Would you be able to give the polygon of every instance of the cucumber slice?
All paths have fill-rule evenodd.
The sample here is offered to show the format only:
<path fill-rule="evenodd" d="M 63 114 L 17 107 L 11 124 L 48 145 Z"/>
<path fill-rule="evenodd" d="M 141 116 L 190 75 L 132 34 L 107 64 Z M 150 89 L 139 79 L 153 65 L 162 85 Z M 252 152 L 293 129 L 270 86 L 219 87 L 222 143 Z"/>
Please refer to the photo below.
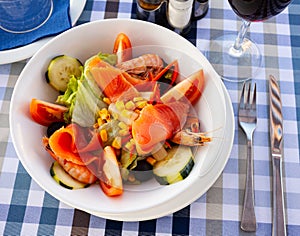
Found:
<path fill-rule="evenodd" d="M 73 190 L 74 189 L 79 189 L 88 187 L 90 184 L 83 183 L 76 180 L 69 175 L 60 165 L 56 160 L 52 165 L 50 169 L 50 173 L 53 178 L 57 183 L 66 188 L 69 189 Z"/>
<path fill-rule="evenodd" d="M 80 77 L 82 72 L 81 68 L 82 64 L 78 59 L 70 56 L 64 55 L 59 55 L 61 56 L 54 57 L 50 62 L 47 70 L 45 75 L 47 83 L 49 83 L 53 88 L 62 93 L 66 91 L 68 82 L 69 82 L 71 76 L 73 75 L 76 77 Z"/>
<path fill-rule="evenodd" d="M 168 153 L 167 157 L 162 160 L 157 162 L 153 168 L 153 172 L 157 181 L 162 185 L 166 185 L 175 183 L 184 179 L 188 176 L 192 169 L 194 165 L 194 157 L 191 148 L 187 146 L 178 146 L 172 148 Z"/>

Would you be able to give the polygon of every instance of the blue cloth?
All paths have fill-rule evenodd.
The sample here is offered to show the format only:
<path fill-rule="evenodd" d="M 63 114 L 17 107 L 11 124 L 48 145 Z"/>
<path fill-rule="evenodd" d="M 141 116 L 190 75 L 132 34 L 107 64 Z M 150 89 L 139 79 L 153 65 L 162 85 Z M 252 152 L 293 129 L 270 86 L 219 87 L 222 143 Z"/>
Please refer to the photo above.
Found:
<path fill-rule="evenodd" d="M 27 33 L 17 34 L 13 33 L 9 33 L 5 31 L 0 29 L 0 50 L 10 49 L 26 45 L 38 40 L 44 37 L 56 35 L 72 27 L 70 16 L 69 14 L 70 0 L 53 0 L 54 8 L 51 16 L 45 24 L 39 28 L 33 31 Z"/>

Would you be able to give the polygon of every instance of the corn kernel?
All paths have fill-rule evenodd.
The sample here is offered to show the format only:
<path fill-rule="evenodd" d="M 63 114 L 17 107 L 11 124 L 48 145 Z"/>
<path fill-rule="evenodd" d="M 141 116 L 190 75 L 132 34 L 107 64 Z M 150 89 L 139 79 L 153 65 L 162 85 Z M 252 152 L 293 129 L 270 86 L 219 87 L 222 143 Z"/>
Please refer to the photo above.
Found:
<path fill-rule="evenodd" d="M 113 113 L 112 115 L 115 120 L 117 120 L 119 116 L 117 113 Z"/>
<path fill-rule="evenodd" d="M 128 129 L 128 127 L 125 123 L 121 121 L 121 122 L 118 123 L 118 126 L 122 129 Z"/>
<path fill-rule="evenodd" d="M 148 157 L 147 156 L 146 161 L 153 166 L 156 162 L 156 160 L 152 157 Z"/>
<path fill-rule="evenodd" d="M 108 97 L 104 97 L 103 99 L 103 103 L 104 102 L 109 105 L 110 103 L 111 105 L 111 101 Z"/>
<path fill-rule="evenodd" d="M 125 110 L 125 109 L 121 111 L 121 116 L 125 118 L 129 118 L 130 119 L 132 115 L 132 112 L 128 110 Z"/>
<path fill-rule="evenodd" d="M 125 108 L 124 102 L 122 101 L 117 101 L 116 104 L 116 108 L 120 111 L 124 110 Z"/>
<path fill-rule="evenodd" d="M 125 136 L 129 134 L 129 130 L 127 129 L 120 129 L 122 130 L 118 130 L 120 131 L 118 132 L 120 136 Z"/>
<path fill-rule="evenodd" d="M 129 110 L 133 110 L 135 107 L 135 103 L 133 101 L 129 101 L 125 104 L 125 108 Z"/>
<path fill-rule="evenodd" d="M 145 99 L 142 97 L 134 97 L 133 100 L 133 102 L 143 101 Z"/>
<path fill-rule="evenodd" d="M 98 118 L 97 121 L 98 126 L 100 126 L 105 122 L 100 118 Z"/>
<path fill-rule="evenodd" d="M 98 113 L 101 119 L 104 120 L 108 120 L 106 121 L 110 120 L 110 115 L 109 111 L 105 108 L 104 108 L 102 109 L 98 112 Z"/>
<path fill-rule="evenodd" d="M 136 106 L 141 109 L 142 108 L 143 108 L 147 105 L 147 101 L 143 100 L 145 101 L 140 101 L 136 102 Z"/>
<path fill-rule="evenodd" d="M 132 142 L 128 142 L 125 144 L 125 148 L 129 150 L 129 151 L 133 149 L 134 148 L 134 144 L 130 143 Z"/>
<path fill-rule="evenodd" d="M 119 136 L 115 137 L 115 138 L 112 143 L 112 146 L 117 149 L 120 149 L 121 147 L 121 138 L 122 137 Z"/>
<path fill-rule="evenodd" d="M 102 141 L 105 142 L 108 140 L 107 133 L 107 131 L 103 129 L 103 130 L 100 131 L 100 136 Z"/>
<path fill-rule="evenodd" d="M 131 142 L 134 146 L 135 145 L 135 141 L 132 137 L 130 140 L 130 144 Z"/>

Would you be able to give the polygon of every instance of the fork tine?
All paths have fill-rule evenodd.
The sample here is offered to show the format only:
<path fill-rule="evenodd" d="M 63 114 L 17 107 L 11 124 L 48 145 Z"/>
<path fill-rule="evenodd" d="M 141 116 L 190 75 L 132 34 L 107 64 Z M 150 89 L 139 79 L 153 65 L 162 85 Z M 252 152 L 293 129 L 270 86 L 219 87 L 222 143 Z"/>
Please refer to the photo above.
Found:
<path fill-rule="evenodd" d="M 256 83 L 254 83 L 253 96 L 252 105 L 252 109 L 256 111 Z"/>
<path fill-rule="evenodd" d="M 251 94 L 251 83 L 248 83 L 248 88 L 246 102 L 246 108 L 248 108 L 248 110 L 251 106 L 250 100 Z"/>
<path fill-rule="evenodd" d="M 245 107 L 244 99 L 245 89 L 246 84 L 244 81 L 241 94 L 240 99 L 239 108 L 241 109 Z"/>

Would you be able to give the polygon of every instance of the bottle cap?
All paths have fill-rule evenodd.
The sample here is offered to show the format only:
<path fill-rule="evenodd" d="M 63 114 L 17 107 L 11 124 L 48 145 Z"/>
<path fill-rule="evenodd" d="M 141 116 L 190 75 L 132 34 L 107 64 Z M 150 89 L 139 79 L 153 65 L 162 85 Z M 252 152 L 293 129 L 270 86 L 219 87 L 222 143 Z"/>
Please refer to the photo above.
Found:
<path fill-rule="evenodd" d="M 182 10 L 192 7 L 193 1 L 194 0 L 169 0 L 169 3 L 172 4 L 173 7 L 179 10 Z"/>

